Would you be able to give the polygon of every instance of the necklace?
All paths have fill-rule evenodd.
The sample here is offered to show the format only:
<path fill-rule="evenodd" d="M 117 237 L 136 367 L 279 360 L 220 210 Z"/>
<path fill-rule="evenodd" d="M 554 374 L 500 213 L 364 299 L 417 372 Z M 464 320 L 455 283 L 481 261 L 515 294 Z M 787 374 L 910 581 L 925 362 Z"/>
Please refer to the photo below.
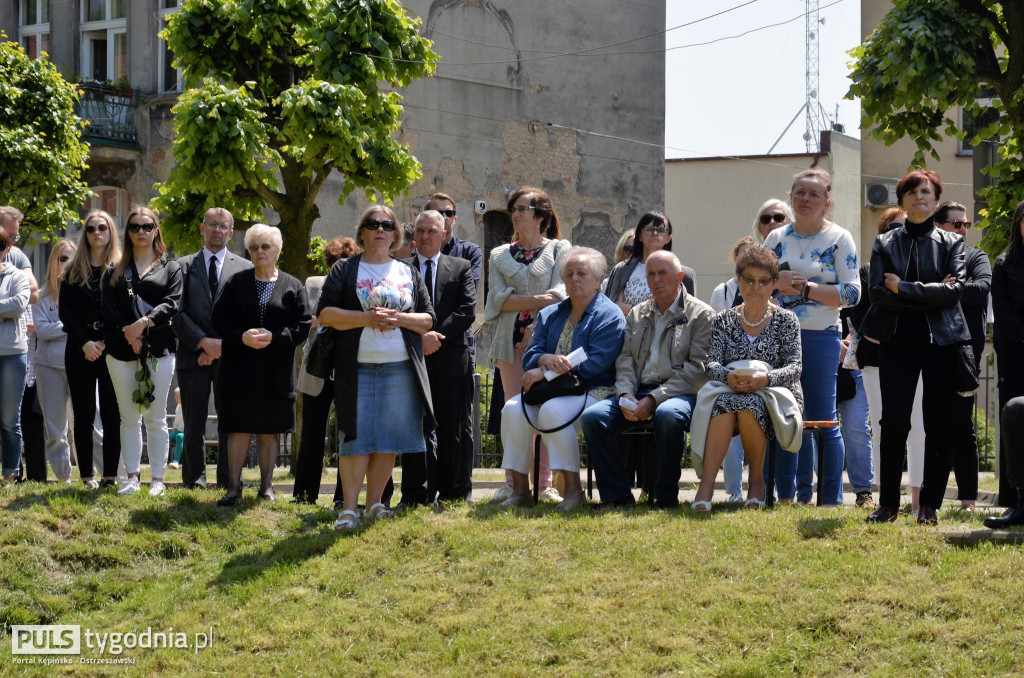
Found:
<path fill-rule="evenodd" d="M 764 315 L 756 322 L 752 322 L 747 319 L 745 315 L 745 304 L 742 304 L 738 309 L 738 314 L 742 322 L 749 327 L 757 327 L 763 324 L 768 318 L 771 311 L 771 304 L 767 305 Z"/>

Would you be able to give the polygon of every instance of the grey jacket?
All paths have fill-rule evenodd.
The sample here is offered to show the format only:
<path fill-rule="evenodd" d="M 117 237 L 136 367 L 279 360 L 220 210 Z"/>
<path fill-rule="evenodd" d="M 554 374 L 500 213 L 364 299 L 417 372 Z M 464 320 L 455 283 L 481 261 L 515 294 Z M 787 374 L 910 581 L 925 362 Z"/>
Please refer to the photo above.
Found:
<path fill-rule="evenodd" d="M 58 369 L 65 369 L 64 355 L 68 336 L 63 329 L 63 324 L 59 317 L 58 298 L 41 292 L 39 300 L 32 308 L 34 317 L 36 342 L 35 357 L 36 364 Z"/>
<path fill-rule="evenodd" d="M 695 395 L 708 380 L 703 367 L 709 351 L 714 313 L 710 306 L 681 290 L 677 302 L 679 308 L 669 316 L 667 327 L 661 338 L 658 367 L 659 371 L 659 385 L 649 392 L 659 405 L 669 398 L 681 395 Z M 616 365 L 615 393 L 636 395 L 640 385 L 640 378 L 650 355 L 654 332 L 655 309 L 653 298 L 634 307 L 628 315 L 625 340 Z"/>
<path fill-rule="evenodd" d="M 488 292 L 484 311 L 485 321 L 494 324 L 493 338 L 489 354 L 491 360 L 514 361 L 514 348 L 512 342 L 514 323 L 517 312 L 502 312 L 501 308 L 511 294 L 534 295 L 550 293 L 561 299 L 566 299 L 565 287 L 558 274 L 572 244 L 568 240 L 552 240 L 528 266 L 514 260 L 510 252 L 511 245 L 507 244 L 494 249 L 490 256 L 488 278 Z"/>
<path fill-rule="evenodd" d="M 27 353 L 28 344 L 26 330 L 21 317 L 29 305 L 30 287 L 28 275 L 11 264 L 6 264 L 0 272 L 0 355 L 15 355 Z"/>

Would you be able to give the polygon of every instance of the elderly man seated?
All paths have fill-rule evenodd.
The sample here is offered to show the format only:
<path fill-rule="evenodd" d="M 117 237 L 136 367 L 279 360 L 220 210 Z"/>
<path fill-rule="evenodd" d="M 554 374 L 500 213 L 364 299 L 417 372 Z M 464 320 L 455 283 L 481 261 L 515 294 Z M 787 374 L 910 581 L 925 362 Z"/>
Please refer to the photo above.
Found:
<path fill-rule="evenodd" d="M 616 436 L 652 419 L 657 456 L 654 495 L 656 509 L 677 506 L 681 459 L 696 393 L 707 380 L 703 363 L 708 353 L 714 313 L 710 306 L 687 294 L 681 283 L 683 276 L 681 262 L 672 252 L 663 250 L 652 253 L 646 262 L 646 279 L 653 297 L 631 309 L 627 319 L 626 338 L 616 364 L 615 395 L 588 408 L 581 420 L 602 503 L 606 505 L 626 505 L 634 502 L 624 460 L 617 449 Z"/>

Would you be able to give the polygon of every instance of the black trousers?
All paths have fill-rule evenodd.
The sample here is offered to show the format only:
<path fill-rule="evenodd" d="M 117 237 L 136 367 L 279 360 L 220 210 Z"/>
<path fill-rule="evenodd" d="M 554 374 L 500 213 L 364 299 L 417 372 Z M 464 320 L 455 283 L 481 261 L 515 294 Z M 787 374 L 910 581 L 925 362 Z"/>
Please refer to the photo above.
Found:
<path fill-rule="evenodd" d="M 955 396 L 951 402 L 950 416 L 953 420 L 954 435 L 953 440 L 953 470 L 958 490 L 957 499 L 961 501 L 972 501 L 977 499 L 978 483 L 979 457 L 974 420 L 974 396 L 967 397 Z"/>
<path fill-rule="evenodd" d="M 1001 467 L 1002 473 L 1006 478 L 1008 485 L 1016 490 L 1018 503 L 1024 498 L 1024 396 L 1011 399 L 1001 411 L 1001 445 L 1006 454 L 1005 465 Z"/>
<path fill-rule="evenodd" d="M 31 481 L 46 482 L 47 476 L 47 463 L 45 455 L 45 439 L 43 415 L 36 411 L 38 405 L 36 385 L 26 386 L 22 401 L 20 425 L 22 430 L 24 467 L 26 479 Z"/>
<path fill-rule="evenodd" d="M 1024 395 L 1024 344 L 1001 341 L 995 341 L 995 348 L 998 364 L 999 406 L 1001 413 L 1011 400 Z M 999 473 L 999 505 L 1004 506 L 1016 506 L 1019 500 L 1017 488 L 1022 486 L 1009 483 L 1008 473 Z M 999 469 L 1008 468 L 1014 449 L 1006 447 L 1006 436 L 1001 434 L 999 452 Z"/>
<path fill-rule="evenodd" d="M 427 437 L 427 460 L 434 458 L 436 465 L 435 481 L 438 499 L 446 501 L 471 499 L 472 490 L 472 473 L 475 466 L 475 456 L 472 415 L 475 392 L 473 375 L 457 376 L 447 376 L 431 369 L 429 358 L 427 364 L 435 417 L 437 424 L 433 435 Z M 431 455 L 431 445 L 435 448 Z"/>
<path fill-rule="evenodd" d="M 957 347 L 931 344 L 920 346 L 897 346 L 886 344 L 879 348 L 879 371 L 882 399 L 879 483 L 880 487 L 879 505 L 899 509 L 901 477 L 903 470 L 913 402 L 919 375 L 923 381 L 922 411 L 924 428 L 926 433 L 924 475 L 919 504 L 938 510 L 941 506 L 952 464 L 956 416 L 951 413 L 951 405 L 955 400 L 963 400 L 955 391 L 953 364 L 957 357 Z"/>
<path fill-rule="evenodd" d="M 219 376 L 220 361 L 216 360 L 211 366 L 178 369 L 177 376 L 181 397 L 182 412 L 184 419 L 184 434 L 182 458 L 182 479 L 184 487 L 207 486 L 205 436 L 211 391 L 213 391 L 215 411 L 219 414 L 221 409 L 216 387 Z M 221 487 L 228 487 L 228 473 L 227 454 L 228 432 L 220 426 L 220 419 L 218 415 L 218 441 L 217 484 Z"/>
<path fill-rule="evenodd" d="M 326 429 L 328 422 L 330 408 L 334 397 L 334 379 L 327 379 L 324 384 L 323 389 L 319 395 L 313 396 L 302 393 L 302 429 L 295 471 L 294 498 L 311 503 L 316 502 L 320 489 L 324 458 Z"/>
<path fill-rule="evenodd" d="M 65 365 L 72 405 L 74 434 L 79 471 L 82 478 L 91 478 L 94 474 L 93 430 L 97 407 L 97 387 L 99 395 L 99 410 L 103 431 L 102 459 L 103 476 L 112 478 L 116 476 L 121 451 L 120 438 L 120 415 L 115 394 L 104 357 L 91 362 L 85 359 L 80 347 L 73 347 L 69 342 L 65 355 Z"/>

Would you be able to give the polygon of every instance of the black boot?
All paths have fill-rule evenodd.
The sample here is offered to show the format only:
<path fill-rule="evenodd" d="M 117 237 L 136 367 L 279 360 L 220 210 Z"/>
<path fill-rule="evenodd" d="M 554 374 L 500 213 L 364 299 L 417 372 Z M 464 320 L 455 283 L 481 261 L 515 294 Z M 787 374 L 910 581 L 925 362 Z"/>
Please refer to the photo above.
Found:
<path fill-rule="evenodd" d="M 994 529 L 1002 529 L 1015 526 L 1020 526 L 1024 525 L 1024 504 L 1018 504 L 1017 506 L 1009 508 L 1001 517 L 989 517 L 984 520 L 984 526 Z"/>

